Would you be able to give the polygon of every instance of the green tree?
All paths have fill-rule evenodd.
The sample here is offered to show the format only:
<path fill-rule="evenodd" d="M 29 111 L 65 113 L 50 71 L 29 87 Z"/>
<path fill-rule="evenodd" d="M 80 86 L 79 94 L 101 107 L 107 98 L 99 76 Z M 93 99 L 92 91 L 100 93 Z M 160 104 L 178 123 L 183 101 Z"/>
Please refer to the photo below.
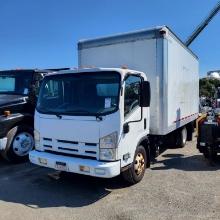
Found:
<path fill-rule="evenodd" d="M 216 87 L 220 87 L 220 80 L 211 78 L 202 78 L 204 79 L 200 79 L 199 83 L 200 93 L 199 91 L 200 95 L 200 96 L 204 96 L 209 97 L 209 98 L 214 97 Z"/>

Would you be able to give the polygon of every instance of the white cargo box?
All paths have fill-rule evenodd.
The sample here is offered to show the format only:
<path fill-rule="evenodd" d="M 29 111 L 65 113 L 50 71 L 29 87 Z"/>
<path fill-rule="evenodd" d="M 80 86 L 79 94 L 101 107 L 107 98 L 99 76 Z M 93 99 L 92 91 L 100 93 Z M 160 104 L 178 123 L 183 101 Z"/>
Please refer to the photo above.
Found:
<path fill-rule="evenodd" d="M 156 135 L 164 135 L 196 119 L 198 115 L 199 99 L 199 68 L 198 59 L 191 50 L 187 48 L 169 28 L 164 26 L 146 30 L 144 30 L 107 37 L 89 40 L 83 40 L 78 43 L 78 57 L 79 67 L 93 66 L 100 67 L 119 67 L 126 66 L 130 69 L 145 72 L 151 84 L 150 128 L 150 133 Z"/>

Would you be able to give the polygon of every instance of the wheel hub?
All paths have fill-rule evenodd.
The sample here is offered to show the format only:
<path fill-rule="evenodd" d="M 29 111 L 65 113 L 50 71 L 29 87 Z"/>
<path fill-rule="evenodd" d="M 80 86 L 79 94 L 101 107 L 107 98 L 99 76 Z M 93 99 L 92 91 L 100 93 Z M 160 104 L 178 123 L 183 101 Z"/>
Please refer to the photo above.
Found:
<path fill-rule="evenodd" d="M 145 169 L 145 162 L 143 154 L 139 153 L 136 155 L 135 161 L 134 168 L 136 174 L 138 175 L 142 174 L 142 173 Z"/>
<path fill-rule="evenodd" d="M 23 133 L 19 133 L 14 139 L 13 144 L 13 150 L 16 155 L 20 156 L 24 156 L 28 154 L 31 149 L 32 151 L 32 149 L 34 145 L 34 141 L 32 135 L 27 132 L 21 132 Z"/>

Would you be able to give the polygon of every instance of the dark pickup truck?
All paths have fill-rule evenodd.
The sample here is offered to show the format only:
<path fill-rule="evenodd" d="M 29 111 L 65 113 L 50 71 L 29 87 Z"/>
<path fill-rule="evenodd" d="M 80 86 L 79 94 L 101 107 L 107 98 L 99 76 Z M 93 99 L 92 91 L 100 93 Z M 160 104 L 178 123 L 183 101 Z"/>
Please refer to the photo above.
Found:
<path fill-rule="evenodd" d="M 28 153 L 34 146 L 34 113 L 36 102 L 38 90 L 40 85 L 40 81 L 44 78 L 45 75 L 51 72 L 68 69 L 67 67 L 62 69 L 50 69 L 42 70 L 36 69 L 14 70 L 0 71 L 0 152 L 3 157 L 7 160 L 11 162 L 20 162 L 28 159 Z"/>

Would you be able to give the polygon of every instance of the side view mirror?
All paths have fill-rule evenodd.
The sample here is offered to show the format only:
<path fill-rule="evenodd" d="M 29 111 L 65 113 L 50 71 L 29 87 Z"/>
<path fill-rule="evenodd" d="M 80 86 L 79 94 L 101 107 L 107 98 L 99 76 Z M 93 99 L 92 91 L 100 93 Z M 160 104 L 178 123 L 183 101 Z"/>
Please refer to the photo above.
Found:
<path fill-rule="evenodd" d="M 29 93 L 28 94 L 30 103 L 35 106 L 37 101 L 36 93 L 35 90 L 36 90 L 35 85 L 32 84 L 30 87 Z"/>
<path fill-rule="evenodd" d="M 150 105 L 151 94 L 150 83 L 147 81 L 143 81 L 141 85 L 140 100 L 140 107 L 149 107 Z"/>

